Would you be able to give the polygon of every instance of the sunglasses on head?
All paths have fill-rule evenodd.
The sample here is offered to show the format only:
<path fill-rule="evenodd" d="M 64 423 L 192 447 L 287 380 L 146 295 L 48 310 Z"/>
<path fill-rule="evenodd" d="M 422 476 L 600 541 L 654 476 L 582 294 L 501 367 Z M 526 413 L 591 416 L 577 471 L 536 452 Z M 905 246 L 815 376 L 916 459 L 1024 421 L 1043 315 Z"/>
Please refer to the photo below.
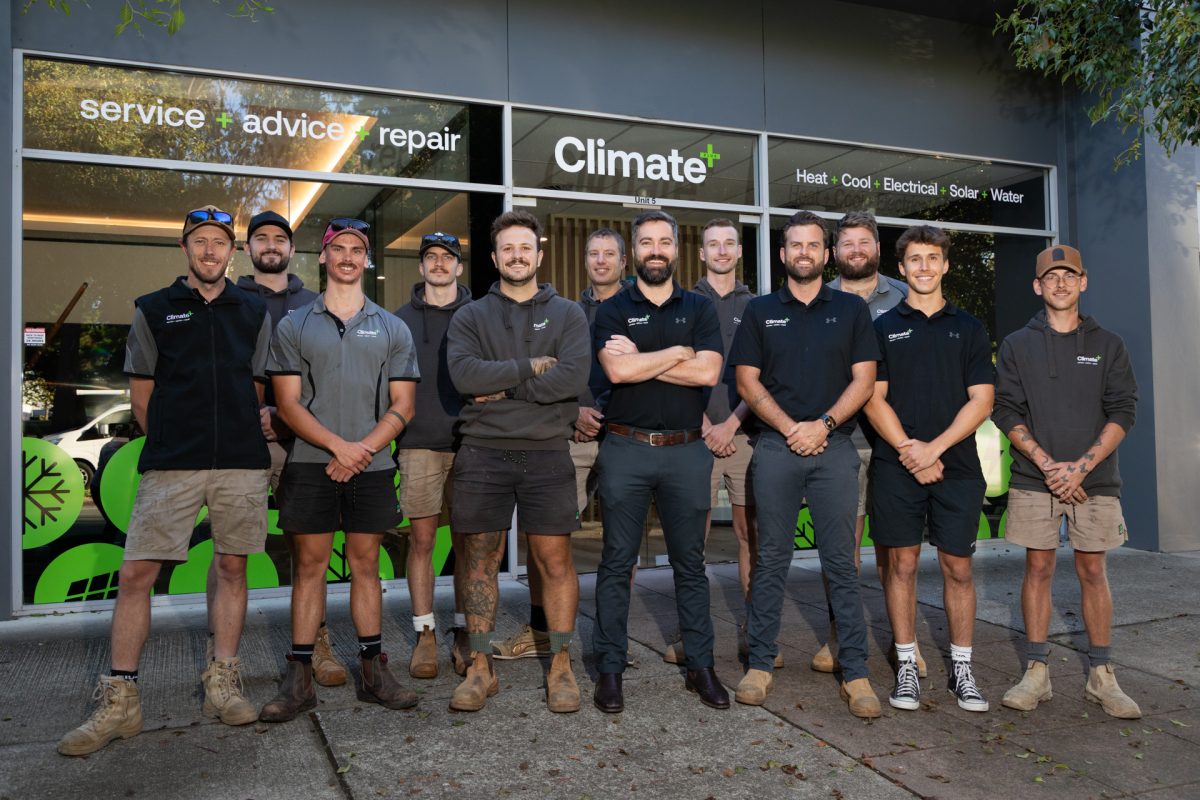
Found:
<path fill-rule="evenodd" d="M 365 232 L 371 228 L 370 224 L 358 219 L 350 218 L 335 218 L 330 220 L 329 224 L 329 228 L 335 231 L 341 231 L 349 229 Z"/>
<path fill-rule="evenodd" d="M 186 218 L 187 222 L 194 224 L 201 224 L 209 221 L 213 221 L 227 225 L 232 225 L 233 219 L 232 215 L 223 211 L 215 211 L 207 209 L 198 209 L 188 212 Z"/>
<path fill-rule="evenodd" d="M 428 244 L 440 244 L 451 245 L 456 247 L 460 244 L 456 236 L 438 232 L 429 234 L 423 236 L 421 241 L 423 245 Z"/>

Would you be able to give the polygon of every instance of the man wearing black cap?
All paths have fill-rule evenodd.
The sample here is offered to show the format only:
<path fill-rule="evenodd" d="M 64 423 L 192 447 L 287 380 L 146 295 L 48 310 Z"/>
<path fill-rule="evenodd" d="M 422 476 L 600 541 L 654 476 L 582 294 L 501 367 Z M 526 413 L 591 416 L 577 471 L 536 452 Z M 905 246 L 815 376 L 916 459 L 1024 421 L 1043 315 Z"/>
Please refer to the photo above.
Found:
<path fill-rule="evenodd" d="M 434 576 L 431 562 L 443 503 L 450 497 L 457 423 L 462 400 L 451 381 L 446 361 L 447 333 L 453 314 L 471 301 L 470 290 L 456 282 L 463 272 L 460 241 L 451 234 L 436 232 L 422 236 L 419 253 L 419 270 L 423 280 L 413 286 L 411 301 L 395 312 L 411 330 L 422 380 L 416 388 L 416 417 L 396 440 L 396 457 L 401 476 L 401 505 L 410 520 L 406 574 L 412 605 L 414 631 L 419 635 L 408 667 L 414 678 L 435 678 L 438 672 L 433 595 Z M 452 654 L 456 673 L 465 675 L 469 650 L 460 590 L 466 568 L 455 568 L 456 606 Z M 460 541 L 455 537 L 455 554 L 463 553 Z"/>
<path fill-rule="evenodd" d="M 236 656 L 246 614 L 246 556 L 263 551 L 267 528 L 266 498 L 269 457 L 258 414 L 272 327 L 261 300 L 238 289 L 224 276 L 234 252 L 232 216 L 212 205 L 187 213 L 180 242 L 189 270 L 169 286 L 136 299 L 124 370 L 129 377 L 131 404 L 136 421 L 147 434 L 137 470 L 142 474 L 126 540 L 117 601 L 112 617 L 111 674 L 100 678 L 96 694 L 100 704 L 90 718 L 59 741 L 59 753 L 78 756 L 95 752 L 114 739 L 135 736 L 143 727 L 137 678 L 140 656 L 150 629 L 151 590 L 164 562 L 186 562 L 195 519 L 202 506 L 208 507 L 218 580 L 210 612 L 214 633 L 214 657 L 202 675 L 205 691 L 203 713 L 233 726 L 255 721 L 254 709 L 241 694 L 240 660 Z"/>
<path fill-rule="evenodd" d="M 1117 718 L 1140 718 L 1140 707 L 1118 686 L 1110 660 L 1112 601 L 1106 574 L 1106 552 L 1123 544 L 1128 537 L 1119 500 L 1121 485 L 1116 449 L 1136 420 L 1137 386 L 1128 354 L 1120 337 L 1101 328 L 1092 317 L 1080 314 L 1079 299 L 1089 284 L 1079 251 L 1072 247 L 1056 244 L 1037 256 L 1033 289 L 1045 306 L 1020 330 L 1009 335 L 999 347 L 994 422 L 1013 442 L 1013 458 L 1007 515 L 1006 540 L 1026 548 L 1026 566 L 1022 590 L 1022 608 L 1027 638 L 1027 667 L 1022 680 L 1003 695 L 1002 705 L 1027 712 L 1052 696 L 1047 664 L 1052 582 L 1060 530 L 1065 518 L 1081 590 L 1082 615 L 1088 636 L 1090 669 L 1084 697 Z"/>

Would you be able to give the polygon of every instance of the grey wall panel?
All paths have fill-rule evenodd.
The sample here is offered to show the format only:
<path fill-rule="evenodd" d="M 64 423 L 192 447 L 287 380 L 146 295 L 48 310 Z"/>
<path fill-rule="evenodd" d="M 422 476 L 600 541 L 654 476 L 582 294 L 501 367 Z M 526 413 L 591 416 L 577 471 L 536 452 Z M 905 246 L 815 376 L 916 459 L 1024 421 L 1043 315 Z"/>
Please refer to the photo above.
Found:
<path fill-rule="evenodd" d="M 187 4 L 188 19 L 174 38 L 155 28 L 141 37 L 131 30 L 115 38 L 110 33 L 118 18 L 113 3 L 73 4 L 69 18 L 39 5 L 22 17 L 19 3 L 13 3 L 14 47 L 339 83 L 504 100 L 507 93 L 506 4 L 487 0 L 402 0 L 352 0 L 336 3 L 297 0 L 277 4 L 276 13 L 260 15 L 256 22 L 229 18 L 223 9 L 204 2 Z"/>
<path fill-rule="evenodd" d="M 757 129 L 764 123 L 761 13 L 758 2 L 731 3 L 726 0 L 699 0 L 685 4 L 614 0 L 601 4 L 566 4 L 549 0 L 511 0 L 509 30 L 512 101 L 651 118 Z"/>

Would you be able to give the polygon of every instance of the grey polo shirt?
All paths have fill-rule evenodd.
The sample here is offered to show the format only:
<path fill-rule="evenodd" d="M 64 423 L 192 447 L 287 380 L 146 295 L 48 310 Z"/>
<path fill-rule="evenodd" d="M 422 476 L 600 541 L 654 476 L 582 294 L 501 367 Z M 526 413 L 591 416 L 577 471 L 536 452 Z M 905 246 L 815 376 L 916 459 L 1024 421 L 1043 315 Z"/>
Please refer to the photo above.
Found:
<path fill-rule="evenodd" d="M 273 336 L 267 375 L 295 375 L 301 378 L 301 402 L 325 428 L 348 441 L 360 441 L 371 431 L 390 406 L 389 382 L 401 380 L 419 381 L 416 352 L 409 329 L 400 319 L 366 298 L 363 308 L 345 323 L 326 310 L 323 293 L 312 303 L 282 319 Z M 297 437 L 288 462 L 326 464 L 332 455 L 328 452 Z M 377 453 L 367 471 L 394 469 L 394 463 L 387 448 Z"/>

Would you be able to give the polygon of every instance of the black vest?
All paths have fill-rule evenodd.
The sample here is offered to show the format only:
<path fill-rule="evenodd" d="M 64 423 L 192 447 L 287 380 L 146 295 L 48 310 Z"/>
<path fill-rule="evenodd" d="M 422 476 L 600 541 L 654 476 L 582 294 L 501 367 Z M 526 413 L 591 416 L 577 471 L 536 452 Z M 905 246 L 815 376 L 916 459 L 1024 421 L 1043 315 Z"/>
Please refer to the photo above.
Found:
<path fill-rule="evenodd" d="M 258 337 L 266 315 L 265 303 L 226 280 L 224 291 L 210 303 L 206 301 L 181 278 L 172 285 L 136 299 L 135 305 L 141 310 L 153 334 L 158 351 L 154 377 L 155 385 L 149 401 L 147 440 L 139 461 L 139 472 L 156 469 L 267 469 L 271 462 L 260 424 L 259 405 L 254 383 L 253 360 Z"/>

